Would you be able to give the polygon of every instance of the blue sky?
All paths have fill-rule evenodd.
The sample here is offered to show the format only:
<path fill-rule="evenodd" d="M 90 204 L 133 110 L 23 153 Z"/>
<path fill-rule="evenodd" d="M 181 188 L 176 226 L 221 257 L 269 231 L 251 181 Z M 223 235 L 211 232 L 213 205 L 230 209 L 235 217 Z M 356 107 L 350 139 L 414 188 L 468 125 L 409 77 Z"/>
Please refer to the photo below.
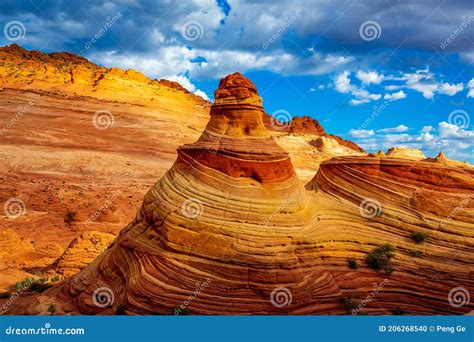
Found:
<path fill-rule="evenodd" d="M 304 0 L 278 0 L 272 1 L 234 0 L 153 1 L 149 0 L 91 1 L 4 0 L 0 20 L 4 28 L 0 43 L 6 45 L 15 42 L 27 48 L 45 51 L 68 51 L 85 56 L 97 64 L 136 69 L 153 78 L 165 78 L 178 81 L 190 90 L 211 99 L 220 78 L 235 71 L 243 72 L 257 85 L 268 113 L 284 110 L 291 116 L 309 115 L 319 120 L 326 130 L 356 142 L 370 151 L 397 146 L 420 148 L 430 157 L 442 150 L 451 158 L 474 162 L 473 152 L 474 72 L 474 5 L 469 0 L 360 0 L 356 1 Z M 20 25 L 20 37 L 11 30 L 12 22 Z"/>

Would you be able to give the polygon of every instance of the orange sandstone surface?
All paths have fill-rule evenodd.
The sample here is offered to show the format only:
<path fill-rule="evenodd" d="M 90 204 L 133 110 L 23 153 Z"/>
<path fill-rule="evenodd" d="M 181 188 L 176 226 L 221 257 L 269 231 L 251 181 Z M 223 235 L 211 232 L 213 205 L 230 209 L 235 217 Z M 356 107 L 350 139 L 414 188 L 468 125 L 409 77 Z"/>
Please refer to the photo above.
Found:
<path fill-rule="evenodd" d="M 196 314 L 466 314 L 474 308 L 471 301 L 458 306 L 451 290 L 461 288 L 469 294 L 474 292 L 474 170 L 470 167 L 446 162 L 441 154 L 436 160 L 417 160 L 379 156 L 337 157 L 322 163 L 317 174 L 304 188 L 287 153 L 275 142 L 276 138 L 266 131 L 260 98 L 253 84 L 237 72 L 220 81 L 208 124 L 196 142 L 179 146 L 177 160 L 158 182 L 148 191 L 136 216 L 102 254 L 77 274 L 39 295 L 20 297 L 8 313 L 42 314 L 53 304 L 59 314 L 114 314 L 119 307 L 128 314 L 175 314 L 185 310 Z M 382 244 L 391 244 L 390 266 L 377 271 L 368 267 L 367 255 Z M 325 138 L 314 143 L 318 149 L 329 148 L 334 142 Z M 423 241 L 414 241 L 413 233 L 423 233 Z M 348 268 L 348 259 L 359 266 Z"/>
<path fill-rule="evenodd" d="M 21 200 L 25 206 L 23 214 L 13 218 L 0 214 L 0 240 L 4 246 L 18 246 L 14 253 L 0 253 L 0 291 L 10 291 L 15 283 L 42 272 L 45 277 L 67 274 L 51 264 L 65 253 L 71 243 L 87 232 L 103 233 L 116 235 L 133 217 L 146 192 L 175 162 L 178 147 L 196 140 L 204 130 L 210 118 L 210 103 L 192 94 L 175 82 L 164 80 L 152 80 L 133 70 L 109 69 L 94 64 L 84 58 L 68 53 L 46 53 L 26 50 L 16 45 L 0 47 L 0 201 L 2 205 L 12 198 Z M 294 122 L 305 121 L 298 133 L 292 133 L 272 127 L 268 121 L 262 120 L 277 143 L 288 152 L 298 176 L 305 182 L 312 178 L 321 162 L 335 155 L 363 154 L 359 150 L 337 145 L 337 150 L 326 149 L 322 151 L 311 144 L 324 131 L 317 121 L 295 117 Z M 243 157 L 243 145 L 239 148 L 241 160 L 237 166 L 234 156 L 223 150 L 216 153 L 204 143 L 205 153 L 198 153 L 202 163 L 221 164 L 221 168 L 234 172 L 247 173 L 254 163 L 252 159 Z M 74 248 L 72 255 L 80 255 L 79 246 L 86 260 L 93 258 L 102 252 L 88 238 Z M 184 159 L 198 150 L 184 147 L 179 152 Z M 270 168 L 256 172 L 255 177 L 265 177 Z M 282 162 L 276 158 L 265 165 Z M 259 157 L 264 158 L 269 154 L 263 150 Z M 280 151 L 282 159 L 289 159 Z M 243 167 L 243 158 L 249 166 Z"/>

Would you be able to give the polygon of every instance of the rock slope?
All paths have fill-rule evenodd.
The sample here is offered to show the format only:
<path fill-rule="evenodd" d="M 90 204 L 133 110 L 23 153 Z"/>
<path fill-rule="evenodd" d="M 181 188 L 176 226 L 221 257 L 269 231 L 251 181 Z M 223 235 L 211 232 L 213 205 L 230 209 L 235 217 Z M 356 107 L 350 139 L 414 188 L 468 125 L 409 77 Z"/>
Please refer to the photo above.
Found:
<path fill-rule="evenodd" d="M 9 313 L 40 313 L 51 304 L 61 313 L 112 314 L 119 308 L 129 314 L 289 314 L 461 314 L 470 312 L 474 306 L 469 300 L 459 303 L 474 290 L 474 233 L 474 172 L 472 168 L 446 165 L 438 162 L 373 156 L 341 157 L 325 161 L 305 192 L 287 153 L 276 144 L 275 139 L 265 130 L 261 101 L 254 85 L 240 74 L 232 74 L 221 80 L 206 128 L 197 142 L 180 146 L 175 164 L 148 192 L 136 217 L 120 234 L 107 251 L 63 285 L 46 291 L 41 297 L 21 299 Z M 381 245 L 390 252 L 389 261 L 374 253 Z M 376 263 L 387 262 L 382 270 L 374 270 L 374 259 Z M 323 140 L 318 143 L 319 149 L 332 142 Z"/>
<path fill-rule="evenodd" d="M 142 314 L 158 313 L 171 314 L 174 308 L 180 308 L 202 283 L 206 288 L 188 305 L 191 312 L 202 314 L 219 314 L 278 313 L 314 309 L 313 297 L 335 301 L 338 289 L 329 272 L 312 269 L 310 261 L 300 261 L 298 243 L 303 243 L 301 234 L 316 215 L 314 203 L 307 196 L 295 173 L 287 153 L 280 148 L 264 127 L 261 100 L 254 85 L 238 73 L 223 78 L 215 95 L 215 102 L 211 109 L 211 119 L 197 142 L 179 147 L 177 161 L 160 181 L 149 191 L 135 220 L 123 231 L 110 249 L 92 264 L 70 280 L 58 296 L 71 305 L 70 310 L 85 313 L 108 313 L 110 308 L 98 308 L 93 301 L 94 291 L 99 287 L 110 288 L 116 301 L 126 306 L 129 313 Z M 268 297 L 280 285 L 290 289 L 295 305 L 282 310 L 272 304 Z"/>

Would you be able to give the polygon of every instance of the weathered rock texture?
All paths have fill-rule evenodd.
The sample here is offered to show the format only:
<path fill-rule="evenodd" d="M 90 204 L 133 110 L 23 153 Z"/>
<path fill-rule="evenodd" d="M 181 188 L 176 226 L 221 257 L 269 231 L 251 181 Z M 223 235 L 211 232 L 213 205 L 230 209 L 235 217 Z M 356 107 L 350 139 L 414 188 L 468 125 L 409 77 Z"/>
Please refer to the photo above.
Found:
<path fill-rule="evenodd" d="M 13 197 L 23 200 L 27 208 L 25 214 L 12 220 L 0 214 L 0 236 L 11 230 L 28 248 L 19 247 L 15 253 L 0 254 L 0 265 L 8 265 L 1 271 L 0 292 L 30 276 L 23 269 L 47 267 L 62 254 L 72 241 L 86 231 L 97 231 L 116 235 L 133 217 L 147 190 L 170 169 L 177 157 L 177 148 L 199 138 L 210 118 L 210 103 L 190 93 L 177 83 L 164 80 L 151 80 L 136 71 L 102 67 L 72 53 L 47 53 L 27 50 L 15 45 L 0 48 L 0 205 Z M 304 183 L 314 177 L 320 163 L 338 154 L 328 149 L 322 152 L 311 144 L 324 130 L 315 119 L 293 117 L 297 133 L 273 129 L 269 131 L 279 146 L 289 153 L 296 173 Z M 96 115 L 110 120 L 108 125 L 99 130 L 93 125 Z M 364 154 L 346 147 L 344 155 Z"/>
<path fill-rule="evenodd" d="M 105 310 L 94 305 L 91 298 L 97 287 L 106 287 L 113 290 L 116 300 L 125 305 L 130 313 L 173 313 L 173 308 L 181 306 L 202 282 L 208 285 L 189 305 L 192 312 L 203 314 L 220 314 L 276 313 L 314 310 L 316 303 L 312 298 L 330 301 L 326 308 L 336 305 L 339 291 L 330 273 L 313 269 L 311 260 L 300 260 L 300 244 L 304 243 L 302 234 L 316 214 L 315 204 L 306 194 L 295 173 L 287 153 L 282 150 L 265 130 L 261 101 L 253 84 L 238 73 L 222 79 L 215 95 L 216 101 L 211 110 L 211 118 L 201 138 L 195 143 L 182 146 L 178 151 L 178 159 L 173 166 L 145 197 L 143 205 L 134 221 L 124 229 L 110 250 L 68 282 L 58 297 L 72 304 L 71 309 L 86 313 L 99 313 Z M 269 299 L 272 291 L 279 285 L 291 289 L 295 305 L 283 309 L 275 307 Z"/>
<path fill-rule="evenodd" d="M 254 86 L 240 74 L 233 74 L 222 80 L 215 94 L 216 101 L 211 110 L 211 118 L 202 136 L 194 143 L 179 147 L 176 163 L 149 191 L 135 219 L 120 234 L 109 249 L 62 287 L 49 290 L 40 298 L 18 306 L 13 312 L 36 313 L 48 304 L 54 304 L 63 313 L 112 314 L 119 304 L 129 314 L 171 314 L 186 309 L 195 314 L 391 314 L 404 312 L 410 314 L 465 314 L 474 308 L 471 302 L 457 307 L 449 302 L 449 292 L 458 286 L 471 293 L 474 289 L 473 273 L 474 217 L 474 178 L 472 169 L 459 166 L 446 166 L 440 163 L 383 157 L 343 157 L 324 162 L 315 178 L 310 183 L 312 191 L 304 191 L 288 156 L 265 130 L 260 99 Z M 394 247 L 393 273 L 385 274 L 369 269 L 363 261 L 375 246 L 390 243 Z M 417 232 L 426 233 L 425 241 L 416 245 L 411 235 Z M 346 261 L 352 257 L 360 266 L 355 270 L 349 269 Z M 97 292 L 103 291 L 106 305 L 97 305 Z M 320 148 L 331 142 L 323 140 L 315 144 Z"/>
<path fill-rule="evenodd" d="M 96 258 L 112 243 L 115 238 L 114 235 L 106 233 L 91 231 L 93 232 L 86 232 L 82 234 L 77 238 L 73 240 L 58 260 L 55 261 L 53 265 L 56 273 L 66 277 L 77 273 L 92 262 Z"/>
<path fill-rule="evenodd" d="M 460 301 L 474 292 L 474 169 L 470 167 L 448 166 L 433 162 L 383 157 L 341 157 L 322 163 L 319 172 L 310 183 L 322 198 L 328 196 L 333 204 L 329 207 L 320 209 L 322 222 L 330 219 L 319 227 L 318 234 L 334 241 L 331 251 L 324 250 L 333 256 L 361 258 L 361 265 L 365 255 L 372 247 L 388 242 L 395 248 L 394 273 L 388 277 L 389 283 L 376 297 L 374 301 L 388 312 L 397 312 L 397 307 L 410 314 L 452 314 L 467 313 L 474 305 L 473 301 Z M 337 282 L 342 287 L 346 287 L 351 298 L 357 298 L 357 285 L 364 283 L 365 272 L 355 271 L 352 275 L 344 274 L 344 283 Z M 427 237 L 425 242 L 415 243 L 412 233 L 423 233 Z M 326 201 L 321 200 L 322 206 L 327 207 Z M 374 312 L 372 307 L 365 312 Z"/>

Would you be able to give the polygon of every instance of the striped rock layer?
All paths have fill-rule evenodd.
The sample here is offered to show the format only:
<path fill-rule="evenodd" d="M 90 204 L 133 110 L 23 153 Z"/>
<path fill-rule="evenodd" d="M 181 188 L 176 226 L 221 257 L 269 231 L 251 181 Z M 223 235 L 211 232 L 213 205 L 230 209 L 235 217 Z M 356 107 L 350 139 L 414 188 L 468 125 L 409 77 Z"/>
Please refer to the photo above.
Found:
<path fill-rule="evenodd" d="M 288 154 L 279 147 L 264 127 L 261 100 L 254 85 L 240 74 L 233 74 L 221 80 L 211 111 L 211 118 L 204 132 L 197 142 L 179 148 L 176 162 L 145 196 L 143 204 L 135 220 L 125 228 L 110 249 L 67 283 L 59 297 L 71 304 L 71 310 L 89 314 L 110 312 L 110 307 L 99 308 L 94 301 L 94 291 L 99 288 L 107 288 L 113 291 L 115 303 L 125 304 L 129 313 L 144 314 L 156 313 L 169 314 L 185 303 L 191 312 L 198 314 L 250 314 L 283 313 L 298 310 L 314 311 L 316 297 L 336 303 L 339 295 L 337 286 L 329 272 L 313 269 L 310 258 L 304 261 L 300 257 L 300 244 L 304 244 L 302 232 L 307 230 L 316 213 L 315 205 L 296 176 Z M 276 297 L 272 292 L 280 286 L 292 292 L 281 292 L 290 299 Z M 295 304 L 279 308 L 274 301 L 291 300 Z"/>
<path fill-rule="evenodd" d="M 211 111 L 211 119 L 198 142 L 180 147 L 175 165 L 148 192 L 136 217 L 120 234 L 111 247 L 91 264 L 69 280 L 54 297 L 64 312 L 91 314 L 112 314 L 119 304 L 129 314 L 177 314 L 186 310 L 196 314 L 390 314 L 400 312 L 416 314 L 460 314 L 474 309 L 469 302 L 461 306 L 452 305 L 448 297 L 453 288 L 461 287 L 469 293 L 473 292 L 474 231 L 473 202 L 474 181 L 473 170 L 428 162 L 389 158 L 357 157 L 336 158 L 322 164 L 318 173 L 305 190 L 298 179 L 288 156 L 265 130 L 261 100 L 254 85 L 238 73 L 227 76 L 220 82 Z M 366 268 L 364 258 L 375 246 L 388 242 L 394 246 L 394 272 L 388 275 Z M 429 233 L 428 241 L 416 245 L 409 235 L 419 231 Z M 347 265 L 347 258 L 355 258 L 360 268 L 352 271 Z"/>

